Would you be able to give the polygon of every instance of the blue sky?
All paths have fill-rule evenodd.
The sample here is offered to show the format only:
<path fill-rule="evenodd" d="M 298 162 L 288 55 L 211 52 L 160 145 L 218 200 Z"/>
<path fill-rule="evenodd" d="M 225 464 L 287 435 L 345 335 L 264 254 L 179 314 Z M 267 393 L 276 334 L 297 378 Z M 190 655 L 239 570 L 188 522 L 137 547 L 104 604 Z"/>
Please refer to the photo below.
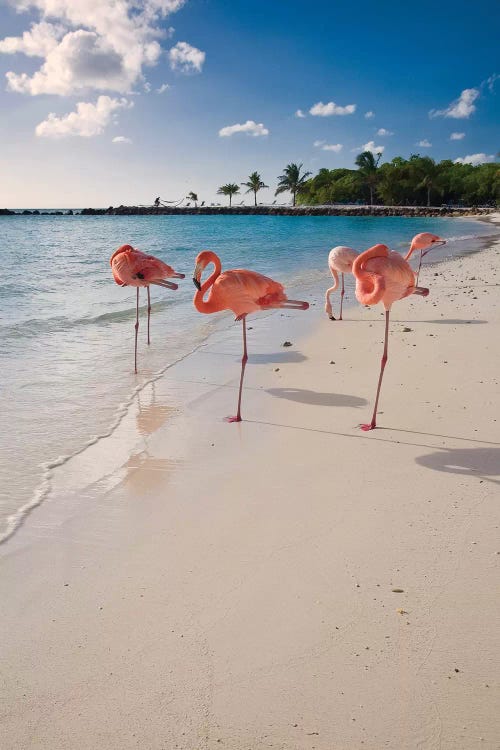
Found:
<path fill-rule="evenodd" d="M 0 89 L 2 156 L 0 207 L 73 207 L 149 203 L 158 195 L 164 200 L 176 200 L 194 189 L 205 202 L 226 201 L 215 192 L 224 182 L 242 182 L 255 169 L 272 189 L 259 193 L 259 200 L 272 202 L 277 177 L 288 162 L 302 162 L 313 174 L 321 167 L 352 167 L 356 154 L 365 147 L 383 151 L 383 160 L 418 152 L 439 159 L 492 160 L 499 149 L 500 84 L 497 36 L 500 18 L 498 2 L 454 2 L 384 3 L 281 0 L 11 0 L 0 5 Z"/>

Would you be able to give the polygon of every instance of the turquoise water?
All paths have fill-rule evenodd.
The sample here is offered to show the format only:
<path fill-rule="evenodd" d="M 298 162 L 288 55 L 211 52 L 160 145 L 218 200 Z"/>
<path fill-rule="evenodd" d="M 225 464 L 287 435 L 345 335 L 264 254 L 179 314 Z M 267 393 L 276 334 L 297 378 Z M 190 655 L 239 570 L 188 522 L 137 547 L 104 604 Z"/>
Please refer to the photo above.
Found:
<path fill-rule="evenodd" d="M 44 494 L 47 467 L 80 450 L 96 436 L 108 432 L 120 410 L 137 388 L 203 342 L 215 329 L 231 324 L 231 315 L 200 316 L 192 306 L 193 287 L 191 277 L 197 252 L 210 248 L 220 255 L 224 268 L 248 267 L 286 283 L 292 297 L 305 299 L 332 284 L 326 264 L 329 249 L 341 243 L 362 251 L 378 241 L 404 252 L 414 233 L 431 230 L 450 241 L 435 257 L 473 251 L 480 245 L 480 239 L 496 232 L 488 224 L 455 219 L 422 219 L 363 217 L 151 216 L 143 217 L 19 217 L 1 217 L 3 274 L 0 283 L 0 351 L 2 376 L 0 450 L 1 493 L 0 502 L 0 539 L 16 526 L 25 509 Z M 146 316 L 143 308 L 139 333 L 139 374 L 133 372 L 135 290 L 119 287 L 113 282 L 108 261 L 112 251 L 125 242 L 158 256 L 187 276 L 176 293 L 152 287 L 152 346 L 146 347 Z M 319 305 L 308 312 L 311 316 L 323 314 Z M 143 290 L 141 302 L 147 301 Z"/>

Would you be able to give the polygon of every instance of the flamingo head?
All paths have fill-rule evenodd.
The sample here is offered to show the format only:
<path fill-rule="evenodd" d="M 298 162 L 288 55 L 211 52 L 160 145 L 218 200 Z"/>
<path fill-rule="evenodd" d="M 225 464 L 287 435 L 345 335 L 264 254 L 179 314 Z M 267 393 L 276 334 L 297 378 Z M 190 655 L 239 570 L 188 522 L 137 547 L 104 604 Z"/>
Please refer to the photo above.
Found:
<path fill-rule="evenodd" d="M 216 266 L 216 275 L 219 276 L 221 269 L 221 265 L 220 260 L 216 254 L 211 251 L 207 250 L 199 253 L 196 259 L 193 275 L 193 283 L 198 290 L 201 290 L 201 277 L 204 270 L 211 262 Z"/>
<path fill-rule="evenodd" d="M 110 259 L 110 265 L 112 265 L 112 263 L 115 257 L 122 253 L 126 252 L 131 251 L 134 249 L 131 245 L 127 244 L 120 246 L 112 255 Z"/>
<path fill-rule="evenodd" d="M 413 252 L 419 250 L 424 251 L 423 256 L 432 248 L 437 246 L 446 244 L 447 241 L 434 234 L 425 232 L 416 235 L 413 237 L 407 259 L 411 256 Z"/>

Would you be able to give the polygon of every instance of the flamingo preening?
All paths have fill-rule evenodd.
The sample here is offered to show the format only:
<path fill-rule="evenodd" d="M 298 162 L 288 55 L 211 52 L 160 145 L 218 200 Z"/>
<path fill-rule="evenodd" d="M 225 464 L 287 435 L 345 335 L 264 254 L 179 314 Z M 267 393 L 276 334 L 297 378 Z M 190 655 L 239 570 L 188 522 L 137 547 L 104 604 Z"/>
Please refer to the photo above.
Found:
<path fill-rule="evenodd" d="M 193 281 L 197 289 L 193 300 L 195 308 L 200 312 L 208 314 L 225 310 L 232 310 L 238 321 L 242 320 L 243 349 L 237 411 L 236 416 L 226 418 L 230 422 L 241 422 L 241 404 L 243 380 L 247 358 L 246 317 L 248 313 L 275 308 L 297 309 L 306 310 L 310 305 L 306 302 L 288 299 L 281 284 L 267 277 L 253 271 L 244 269 L 237 269 L 221 272 L 221 262 L 218 256 L 210 251 L 203 251 L 196 258 Z M 203 271 L 212 262 L 214 266 L 214 272 L 201 284 L 201 278 Z M 204 294 L 210 290 L 207 300 L 204 300 Z"/>
<path fill-rule="evenodd" d="M 182 279 L 185 275 L 177 272 L 162 261 L 154 256 L 146 254 L 134 248 L 130 245 L 123 245 L 114 252 L 110 260 L 110 264 L 115 282 L 121 286 L 132 286 L 137 288 L 136 305 L 135 344 L 135 357 L 134 361 L 135 373 L 137 373 L 137 343 L 139 323 L 139 287 L 147 287 L 148 309 L 147 343 L 150 344 L 150 317 L 151 307 L 149 286 L 153 284 L 168 289 L 177 290 L 178 284 L 166 280 L 171 277 Z"/>
<path fill-rule="evenodd" d="M 354 261 L 352 269 L 356 282 L 356 296 L 361 305 L 373 305 L 379 302 L 383 302 L 385 309 L 385 333 L 384 346 L 374 408 L 371 423 L 360 425 L 364 431 L 373 430 L 376 426 L 376 416 L 382 380 L 388 357 L 388 345 L 390 310 L 393 303 L 412 294 L 424 296 L 429 295 L 429 290 L 415 285 L 415 275 L 407 261 L 398 253 L 389 251 L 386 245 L 378 244 L 359 255 Z"/>
<path fill-rule="evenodd" d="M 331 320 L 336 320 L 333 314 L 330 298 L 330 294 L 337 289 L 339 282 L 338 274 L 341 274 L 340 312 L 338 320 L 342 320 L 342 312 L 344 293 L 344 273 L 352 273 L 352 264 L 358 253 L 351 248 L 344 246 L 336 246 L 330 252 L 328 258 L 328 265 L 334 281 L 334 285 L 327 290 L 325 294 L 325 311 Z"/>

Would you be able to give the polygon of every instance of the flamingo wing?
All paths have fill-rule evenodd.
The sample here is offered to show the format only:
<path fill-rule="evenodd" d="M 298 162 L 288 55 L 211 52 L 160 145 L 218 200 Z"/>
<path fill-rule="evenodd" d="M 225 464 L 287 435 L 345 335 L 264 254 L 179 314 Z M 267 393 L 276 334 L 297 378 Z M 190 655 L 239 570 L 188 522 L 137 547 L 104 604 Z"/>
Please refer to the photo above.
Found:
<path fill-rule="evenodd" d="M 267 277 L 255 272 L 244 269 L 236 269 L 220 274 L 213 286 L 213 294 L 224 303 L 224 307 L 233 311 L 237 317 L 264 308 L 273 306 L 287 299 L 282 285 Z"/>

